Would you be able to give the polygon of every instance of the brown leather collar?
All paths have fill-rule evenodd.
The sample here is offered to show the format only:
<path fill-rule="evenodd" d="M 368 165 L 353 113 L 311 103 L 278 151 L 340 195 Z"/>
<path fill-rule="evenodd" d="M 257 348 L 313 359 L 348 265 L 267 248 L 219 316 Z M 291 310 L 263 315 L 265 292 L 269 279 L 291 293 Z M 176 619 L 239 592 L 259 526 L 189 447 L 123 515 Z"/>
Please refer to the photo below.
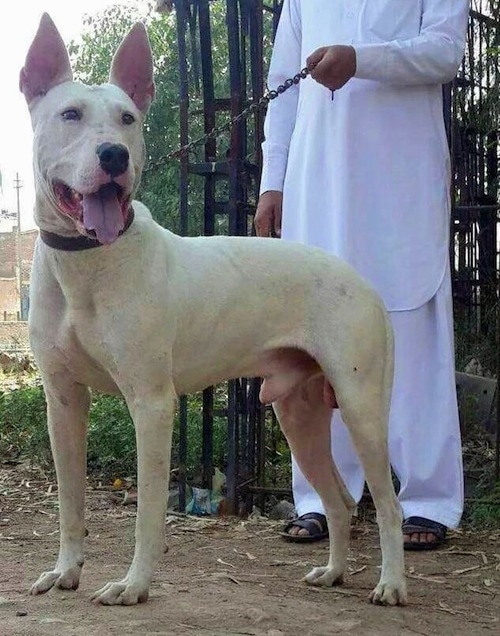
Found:
<path fill-rule="evenodd" d="M 76 237 L 66 237 L 44 230 L 40 230 L 40 237 L 45 244 L 52 248 L 65 251 L 79 251 L 101 247 L 102 245 L 98 240 L 83 235 Z M 124 228 L 120 234 L 120 236 L 124 234 L 131 225 L 134 219 L 134 209 L 130 206 Z"/>

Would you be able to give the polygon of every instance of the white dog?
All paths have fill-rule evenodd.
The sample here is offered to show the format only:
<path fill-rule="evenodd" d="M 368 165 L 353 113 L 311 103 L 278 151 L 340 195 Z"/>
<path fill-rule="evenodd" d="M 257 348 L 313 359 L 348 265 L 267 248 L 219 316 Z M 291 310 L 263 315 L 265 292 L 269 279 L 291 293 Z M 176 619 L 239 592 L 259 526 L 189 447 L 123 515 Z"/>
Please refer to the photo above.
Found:
<path fill-rule="evenodd" d="M 49 430 L 59 487 L 60 511 L 60 552 L 54 570 L 43 573 L 31 589 L 34 595 L 54 588 L 77 589 L 83 564 L 86 431 L 91 388 L 124 396 L 135 425 L 138 460 L 138 506 L 135 553 L 125 579 L 105 585 L 93 598 L 103 604 L 132 604 L 145 601 L 163 544 L 173 418 L 178 396 L 234 377 L 263 376 L 261 400 L 274 406 L 282 428 L 303 471 L 320 494 L 327 513 L 331 552 L 327 566 L 313 569 L 306 577 L 308 584 L 329 585 L 341 582 L 346 568 L 350 521 L 354 505 L 332 461 L 329 434 L 332 408 L 338 405 L 356 445 L 377 510 L 383 562 L 380 580 L 370 597 L 377 604 L 405 604 L 406 598 L 400 511 L 391 481 L 386 438 L 393 370 L 393 336 L 382 302 L 351 268 L 320 250 L 281 241 L 252 238 L 181 238 L 156 225 L 146 207 L 131 198 L 138 187 L 145 155 L 141 126 L 154 94 L 151 52 L 144 25 L 135 24 L 114 55 L 108 84 L 89 87 L 73 81 L 67 50 L 52 20 L 45 13 L 20 75 L 20 86 L 30 109 L 34 133 L 35 217 L 41 231 L 36 248 L 31 285 L 30 329 L 32 346 L 42 374 L 48 407 Z"/>

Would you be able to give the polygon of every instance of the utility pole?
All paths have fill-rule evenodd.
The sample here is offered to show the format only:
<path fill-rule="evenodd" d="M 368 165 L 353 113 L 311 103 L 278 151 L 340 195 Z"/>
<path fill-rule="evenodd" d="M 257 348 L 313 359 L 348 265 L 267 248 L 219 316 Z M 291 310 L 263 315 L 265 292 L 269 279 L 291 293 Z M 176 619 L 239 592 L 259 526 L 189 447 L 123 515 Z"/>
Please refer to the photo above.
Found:
<path fill-rule="evenodd" d="M 16 191 L 17 209 L 16 207 L 17 217 L 16 249 L 17 267 L 17 279 L 19 294 L 19 308 L 20 306 L 19 316 L 21 320 L 24 318 L 22 291 L 22 265 L 21 242 L 21 218 L 20 195 L 21 188 L 23 187 L 18 173 L 16 173 L 16 177 L 14 181 L 14 187 Z"/>

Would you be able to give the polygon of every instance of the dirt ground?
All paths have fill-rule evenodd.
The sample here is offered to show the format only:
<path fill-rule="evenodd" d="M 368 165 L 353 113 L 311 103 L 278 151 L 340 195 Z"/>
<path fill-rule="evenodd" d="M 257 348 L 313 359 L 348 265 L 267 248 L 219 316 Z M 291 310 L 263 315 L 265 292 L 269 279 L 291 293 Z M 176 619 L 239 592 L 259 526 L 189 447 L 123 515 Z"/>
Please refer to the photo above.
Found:
<path fill-rule="evenodd" d="M 54 566 L 58 544 L 57 492 L 48 480 L 29 476 L 15 468 L 0 469 L 0 636 L 124 636 L 207 635 L 297 636 L 342 634 L 383 636 L 500 634 L 500 533 L 453 533 L 444 551 L 406 555 L 410 602 L 406 608 L 372 607 L 366 597 L 378 578 L 380 559 L 376 528 L 371 522 L 357 522 L 353 528 L 348 577 L 343 587 L 324 589 L 309 587 L 299 580 L 311 566 L 326 563 L 328 543 L 302 545 L 285 543 L 277 534 L 282 524 L 266 520 L 202 519 L 174 516 L 167 519 L 168 552 L 163 556 L 152 586 L 148 603 L 133 607 L 101 607 L 89 602 L 90 594 L 109 580 L 118 580 L 125 574 L 133 552 L 135 507 L 119 505 L 116 494 L 105 489 L 88 489 L 86 559 L 80 587 L 76 592 L 55 590 L 38 597 L 27 596 L 28 588 L 41 572 Z"/>

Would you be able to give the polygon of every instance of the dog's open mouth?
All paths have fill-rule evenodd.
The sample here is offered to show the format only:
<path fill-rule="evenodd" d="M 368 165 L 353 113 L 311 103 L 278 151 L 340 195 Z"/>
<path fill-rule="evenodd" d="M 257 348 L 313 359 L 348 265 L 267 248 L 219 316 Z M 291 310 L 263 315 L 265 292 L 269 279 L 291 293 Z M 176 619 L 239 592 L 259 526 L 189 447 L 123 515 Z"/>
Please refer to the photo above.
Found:
<path fill-rule="evenodd" d="M 126 195 L 122 187 L 113 182 L 101 186 L 96 192 L 83 195 L 62 182 L 57 182 L 53 186 L 59 208 L 65 214 L 71 217 L 84 231 L 88 236 L 97 238 L 101 244 L 109 244 L 115 241 L 124 229 L 131 197 Z"/>

